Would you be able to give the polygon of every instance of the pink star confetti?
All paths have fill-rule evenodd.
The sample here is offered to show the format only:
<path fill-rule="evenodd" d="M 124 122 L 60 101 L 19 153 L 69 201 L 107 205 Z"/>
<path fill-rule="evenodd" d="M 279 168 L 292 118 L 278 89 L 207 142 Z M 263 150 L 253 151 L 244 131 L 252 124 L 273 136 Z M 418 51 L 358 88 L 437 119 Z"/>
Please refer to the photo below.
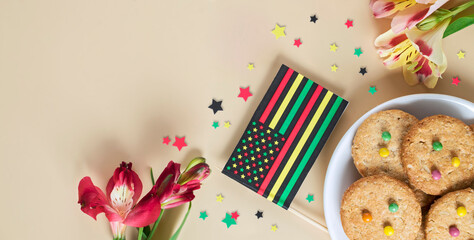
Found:
<path fill-rule="evenodd" d="M 294 41 L 294 45 L 298 47 L 299 49 L 299 47 L 302 43 L 300 39 L 295 39 Z"/>
<path fill-rule="evenodd" d="M 458 84 L 460 81 L 458 77 L 454 77 L 456 78 L 452 78 L 452 84 L 458 86 Z"/>
<path fill-rule="evenodd" d="M 236 221 L 239 216 L 240 216 L 237 212 L 236 210 L 235 212 L 231 213 L 232 217 L 231 218 L 235 219 Z"/>
<path fill-rule="evenodd" d="M 168 136 L 164 138 L 163 139 L 163 144 L 164 144 L 168 145 L 171 141 Z"/>
<path fill-rule="evenodd" d="M 176 146 L 180 152 L 182 148 L 187 146 L 187 144 L 185 142 L 185 137 L 180 138 L 176 137 L 175 136 L 175 141 L 172 146 Z"/>
<path fill-rule="evenodd" d="M 245 102 L 246 102 L 249 97 L 253 96 L 249 91 L 249 87 L 245 88 L 240 88 L 240 92 L 238 96 L 239 97 L 243 98 Z"/>
<path fill-rule="evenodd" d="M 348 19 L 347 20 L 345 24 L 347 27 L 348 28 L 353 27 L 353 21 Z"/>

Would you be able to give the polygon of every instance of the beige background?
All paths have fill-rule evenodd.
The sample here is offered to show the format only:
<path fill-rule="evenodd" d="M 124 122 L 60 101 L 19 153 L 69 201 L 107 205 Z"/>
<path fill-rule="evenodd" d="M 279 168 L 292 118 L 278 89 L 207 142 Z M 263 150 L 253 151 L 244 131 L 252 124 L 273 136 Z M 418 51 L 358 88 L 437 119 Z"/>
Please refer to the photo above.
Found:
<path fill-rule="evenodd" d="M 147 174 L 151 166 L 157 175 L 169 160 L 187 163 L 193 156 L 202 155 L 208 159 L 213 171 L 198 193 L 190 216 L 180 239 L 329 239 L 329 236 L 223 175 L 220 171 L 280 65 L 284 63 L 349 100 L 350 104 L 295 199 L 291 205 L 324 223 L 322 199 L 324 176 L 332 152 L 338 141 L 354 121 L 371 108 L 387 100 L 408 94 L 430 92 L 443 93 L 474 101 L 474 65 L 473 27 L 445 39 L 444 45 L 449 64 L 443 79 L 433 91 L 422 86 L 410 87 L 405 85 L 400 70 L 389 71 L 384 68 L 372 45 L 374 38 L 388 27 L 389 21 L 373 19 L 365 1 L 304 1 L 150 0 L 1 0 L 0 5 L 0 151 L 1 214 L 0 231 L 3 239 L 112 239 L 105 216 L 100 215 L 97 222 L 81 212 L 77 200 L 77 186 L 80 179 L 88 174 L 101 189 L 121 161 L 133 161 L 135 169 L 142 178 L 147 192 L 151 185 Z M 156 239 L 167 239 L 174 231 L 184 213 L 184 207 L 167 212 Z M 161 139 L 166 136 L 186 136 L 187 147 L 180 152 L 174 147 L 162 145 Z M 227 212 L 236 211 L 241 215 L 236 226 L 227 229 L 221 221 Z M 223 101 L 224 111 L 214 115 L 207 107 L 213 98 Z M 276 23 L 286 26 L 286 37 L 277 39 L 270 33 Z M 246 102 L 237 97 L 240 87 L 249 86 L 254 96 Z M 214 130 L 211 126 L 213 120 L 231 122 L 231 127 Z M 460 76 L 461 82 L 458 87 L 450 84 L 452 76 Z M 206 210 L 209 216 L 204 222 L 198 218 L 199 212 Z M 354 20 L 354 27 L 347 30 L 344 24 L 348 18 Z M 328 46 L 334 42 L 340 47 L 336 53 L 330 52 Z M 455 54 L 460 50 L 466 51 L 466 59 L 459 60 Z M 363 53 L 359 58 L 353 55 L 354 48 L 362 47 Z M 309 204 L 305 199 L 308 193 L 314 194 L 316 201 Z M 257 220 L 254 215 L 257 210 L 264 210 L 264 218 Z M 292 45 L 295 38 L 300 38 L 303 43 L 299 49 Z M 221 193 L 226 197 L 222 203 L 215 202 L 215 196 Z M 361 66 L 366 66 L 369 73 L 363 76 L 358 73 Z M 376 86 L 378 93 L 368 94 L 369 86 Z M 314 13 L 319 19 L 316 24 L 308 22 Z M 339 70 L 335 73 L 330 71 L 331 64 L 338 64 Z M 255 63 L 255 70 L 249 71 L 246 67 L 249 62 Z M 136 234 L 134 229 L 128 229 L 130 240 Z M 270 230 L 272 224 L 278 224 L 277 233 Z"/>

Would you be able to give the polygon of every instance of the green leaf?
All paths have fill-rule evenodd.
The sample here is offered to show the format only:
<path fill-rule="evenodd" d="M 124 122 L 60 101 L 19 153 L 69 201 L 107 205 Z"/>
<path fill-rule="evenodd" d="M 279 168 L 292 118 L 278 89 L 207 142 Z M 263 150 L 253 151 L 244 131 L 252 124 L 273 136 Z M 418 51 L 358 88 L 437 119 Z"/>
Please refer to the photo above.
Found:
<path fill-rule="evenodd" d="M 444 38 L 473 24 L 474 24 L 474 14 L 463 17 L 462 17 L 452 22 L 447 28 L 444 33 L 443 38 Z"/>
<path fill-rule="evenodd" d="M 192 205 L 191 203 L 193 202 L 189 202 L 189 205 L 188 210 L 180 226 L 170 239 L 171 240 L 177 240 L 181 230 L 185 223 L 190 212 L 190 210 Z"/>

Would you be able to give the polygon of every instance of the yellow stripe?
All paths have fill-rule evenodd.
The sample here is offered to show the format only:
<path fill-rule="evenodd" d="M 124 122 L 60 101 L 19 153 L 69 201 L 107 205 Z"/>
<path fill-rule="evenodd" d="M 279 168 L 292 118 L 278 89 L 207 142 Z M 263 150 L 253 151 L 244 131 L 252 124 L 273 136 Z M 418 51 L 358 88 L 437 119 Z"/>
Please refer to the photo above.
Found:
<path fill-rule="evenodd" d="M 289 90 L 282 103 L 276 113 L 269 126 L 270 128 L 275 129 L 276 125 L 280 119 L 285 110 L 288 105 L 301 82 L 304 76 L 300 74 L 298 74 L 298 75 L 295 80 L 295 81 Z"/>
<path fill-rule="evenodd" d="M 298 143 L 291 155 L 283 170 L 279 176 L 276 182 L 268 196 L 267 199 L 271 201 L 273 200 L 281 185 L 288 174 L 297 157 L 301 151 L 303 147 L 317 123 L 328 103 L 333 94 L 332 92 L 328 91 L 306 129 Z"/>

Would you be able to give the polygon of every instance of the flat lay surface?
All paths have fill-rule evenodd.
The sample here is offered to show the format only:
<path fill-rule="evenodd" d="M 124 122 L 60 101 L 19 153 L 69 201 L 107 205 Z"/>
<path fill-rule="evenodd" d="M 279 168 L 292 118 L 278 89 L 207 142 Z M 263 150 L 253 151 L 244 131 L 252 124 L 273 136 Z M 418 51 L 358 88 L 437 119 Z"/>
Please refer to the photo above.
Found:
<path fill-rule="evenodd" d="M 189 217 L 181 232 L 180 239 L 331 239 L 329 235 L 221 173 L 282 63 L 349 102 L 347 107 L 294 198 L 290 206 L 325 225 L 323 201 L 324 185 L 333 186 L 338 193 L 343 193 L 338 181 L 325 183 L 326 170 L 338 143 L 349 128 L 365 113 L 379 104 L 401 96 L 420 93 L 441 93 L 474 102 L 474 51 L 472 27 L 456 33 L 442 40 L 449 67 L 433 90 L 421 85 L 410 87 L 404 82 L 401 69 L 389 70 L 385 68 L 374 47 L 374 39 L 389 28 L 390 20 L 374 19 L 367 2 L 353 1 L 259 1 L 175 1 L 125 0 L 113 1 L 5 0 L 0 2 L 0 178 L 2 192 L 0 203 L 1 219 L 0 230 L 2 239 L 111 239 L 111 232 L 104 214 L 99 215 L 96 222 L 81 211 L 78 202 L 78 184 L 82 177 L 90 176 L 94 184 L 104 189 L 115 168 L 123 161 L 133 162 L 133 169 L 141 176 L 145 192 L 153 186 L 148 177 L 151 166 L 157 174 L 172 160 L 186 165 L 195 156 L 204 156 L 213 171 L 196 194 Z M 185 205 L 167 211 L 153 239 L 170 239 L 187 209 Z M 425 116 L 415 107 L 407 106 L 414 116 Z M 136 231 L 128 228 L 127 239 L 136 239 Z M 425 102 L 430 109 L 437 109 L 436 103 Z M 471 115 L 465 122 L 472 124 L 474 120 Z M 349 144 L 342 152 L 351 152 Z"/>

